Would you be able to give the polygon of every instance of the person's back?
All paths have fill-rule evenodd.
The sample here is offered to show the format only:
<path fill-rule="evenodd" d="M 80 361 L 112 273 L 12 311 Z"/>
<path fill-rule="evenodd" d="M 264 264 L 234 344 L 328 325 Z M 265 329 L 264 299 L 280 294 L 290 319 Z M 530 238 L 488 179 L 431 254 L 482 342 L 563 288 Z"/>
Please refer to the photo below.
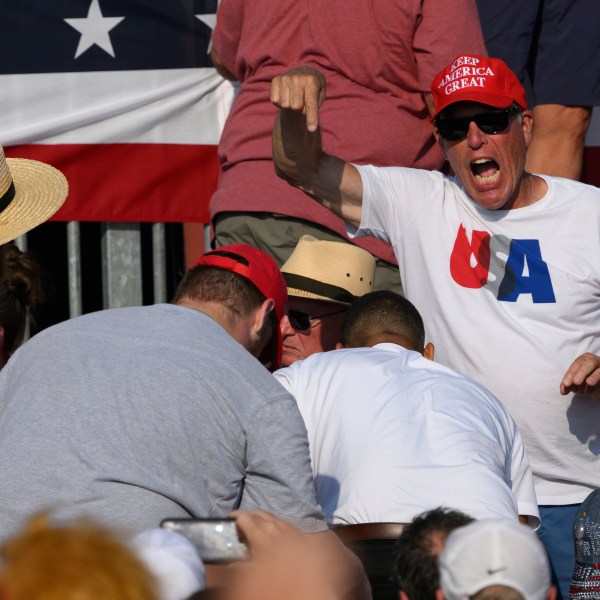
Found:
<path fill-rule="evenodd" d="M 282 65 L 302 64 L 322 68 L 328 80 L 329 108 L 324 107 L 323 137 L 350 159 L 360 163 L 415 166 L 425 168 L 440 168 L 444 160 L 434 141 L 423 95 L 443 61 L 431 58 L 435 65 L 430 66 L 425 59 L 416 59 L 414 46 L 425 42 L 426 31 L 419 30 L 420 2 L 408 7 L 396 2 L 382 1 L 363 3 L 338 0 L 314 0 L 300 3 L 284 0 L 274 5 L 267 0 L 244 2 L 225 0 L 221 4 L 214 42 L 227 65 L 233 65 L 241 83 L 240 92 L 233 106 L 220 143 L 225 172 L 239 162 L 260 159 L 272 162 L 270 140 L 275 111 L 267 100 L 270 81 L 281 72 Z M 355 139 L 343 140 L 338 129 L 346 130 L 351 126 Z M 470 33 L 474 41 L 480 39 L 476 30 Z M 451 42 L 430 40 L 441 46 Z M 424 19 L 443 18 L 427 14 Z M 407 29 L 406 37 L 398 32 Z M 345 122 L 351 112 L 353 120 Z"/>
<path fill-rule="evenodd" d="M 274 374 L 295 397 L 307 427 L 318 499 L 329 522 L 336 524 L 370 522 L 408 522 L 419 512 L 441 505 L 462 510 L 476 518 L 487 517 L 517 519 L 518 514 L 538 516 L 531 472 L 517 428 L 505 409 L 483 386 L 396 343 L 377 343 L 372 347 L 354 347 L 312 356 Z M 391 293 L 377 292 L 356 300 L 347 318 L 351 320 L 365 306 Z M 372 345 L 366 337 L 364 345 Z"/>
<path fill-rule="evenodd" d="M 257 431 L 257 421 L 287 405 L 286 394 L 275 385 L 266 369 L 257 373 L 255 360 L 231 338 L 225 337 L 216 322 L 195 310 L 171 305 L 158 305 L 153 307 L 114 309 L 75 319 L 40 333 L 19 351 L 18 361 L 11 361 L 2 374 L 0 393 L 4 403 L 0 426 L 0 471 L 6 484 L 0 491 L 0 528 L 3 537 L 14 528 L 21 516 L 48 505 L 58 506 L 57 516 L 88 514 L 136 531 L 157 527 L 162 517 L 223 515 L 237 505 L 228 481 L 240 478 L 238 457 L 245 454 L 246 435 Z M 261 497 L 257 489 L 257 495 L 249 506 L 259 506 Z M 240 480 L 237 493 L 243 492 Z"/>
<path fill-rule="evenodd" d="M 477 517 L 517 518 L 518 513 L 537 514 L 532 486 L 524 485 L 524 503 L 518 508 L 508 485 L 517 429 L 497 402 L 478 384 L 395 344 L 380 344 L 372 348 L 341 350 L 315 355 L 275 375 L 296 397 L 308 431 L 318 499 L 330 523 L 407 522 L 417 513 L 440 504 L 457 508 Z M 532 483 L 528 466 L 513 483 L 516 493 L 522 483 Z"/>
<path fill-rule="evenodd" d="M 18 350 L 0 374 L 0 473 L 5 484 L 0 491 L 0 537 L 6 537 L 34 511 L 49 508 L 58 519 L 89 516 L 127 531 L 139 532 L 156 527 L 164 517 L 225 517 L 233 508 L 268 508 L 309 530 L 323 521 L 314 502 L 307 444 L 302 420 L 293 400 L 272 378 L 266 368 L 213 317 L 191 306 L 165 305 L 114 309 L 76 318 L 43 331 Z M 223 273 L 225 269 L 212 268 L 211 273 Z M 225 277 L 238 278 L 227 270 Z"/>

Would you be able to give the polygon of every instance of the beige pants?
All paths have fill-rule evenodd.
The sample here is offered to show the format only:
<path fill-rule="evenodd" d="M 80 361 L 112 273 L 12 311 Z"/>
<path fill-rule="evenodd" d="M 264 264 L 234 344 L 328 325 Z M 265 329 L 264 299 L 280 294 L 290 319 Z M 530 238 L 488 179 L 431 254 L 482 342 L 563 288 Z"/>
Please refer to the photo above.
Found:
<path fill-rule="evenodd" d="M 295 247 L 300 237 L 307 234 L 322 240 L 350 243 L 344 238 L 324 227 L 305 221 L 281 215 L 274 215 L 270 213 L 249 213 L 227 212 L 217 215 L 214 225 L 215 237 L 213 243 L 213 248 L 235 243 L 244 243 L 258 248 L 273 256 L 280 266 L 287 260 Z M 398 268 L 385 260 L 377 259 L 374 284 L 374 290 L 389 290 L 403 295 Z"/>

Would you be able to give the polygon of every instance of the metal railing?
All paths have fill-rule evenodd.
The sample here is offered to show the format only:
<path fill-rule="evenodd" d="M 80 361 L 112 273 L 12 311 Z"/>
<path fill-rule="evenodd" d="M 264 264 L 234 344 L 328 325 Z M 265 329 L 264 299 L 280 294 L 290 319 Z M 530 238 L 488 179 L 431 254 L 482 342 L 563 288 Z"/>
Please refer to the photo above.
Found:
<path fill-rule="evenodd" d="M 88 255 L 90 244 L 101 245 L 94 248 L 94 253 L 100 256 L 101 265 L 94 265 L 94 272 L 102 273 L 92 281 L 95 290 L 101 290 L 102 308 L 112 308 L 141 305 L 145 303 L 160 303 L 170 301 L 169 294 L 173 292 L 174 281 L 185 269 L 185 265 L 174 267 L 172 257 L 167 255 L 167 231 L 164 223 L 147 224 L 144 230 L 146 237 L 151 227 L 151 244 L 142 244 L 142 228 L 140 223 L 100 223 L 100 238 L 82 240 L 81 225 L 78 221 L 65 224 L 67 264 L 60 264 L 62 270 L 66 266 L 67 289 L 60 289 L 61 304 L 59 312 L 64 315 L 67 311 L 66 302 L 68 302 L 68 318 L 78 317 L 86 312 L 100 308 L 98 295 L 95 308 L 85 310 L 83 271 L 90 271 L 89 264 L 90 259 L 82 260 L 83 243 L 87 245 Z M 64 262 L 64 252 L 59 254 L 51 247 L 41 250 L 31 247 L 27 233 L 14 241 L 21 250 L 31 249 L 38 261 L 42 260 Z M 30 334 L 30 329 L 28 325 L 26 340 Z M 64 316 L 53 321 L 63 320 Z"/>

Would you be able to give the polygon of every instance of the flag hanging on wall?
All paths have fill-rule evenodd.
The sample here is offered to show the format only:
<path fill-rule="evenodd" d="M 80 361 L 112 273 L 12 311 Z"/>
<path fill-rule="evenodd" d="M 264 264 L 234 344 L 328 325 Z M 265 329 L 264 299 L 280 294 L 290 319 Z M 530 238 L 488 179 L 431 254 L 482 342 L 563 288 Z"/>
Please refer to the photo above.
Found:
<path fill-rule="evenodd" d="M 208 203 L 217 183 L 219 169 L 216 148 L 233 96 L 233 87 L 215 72 L 207 55 L 218 0 L 2 0 L 3 31 L 0 40 L 0 141 L 8 156 L 32 158 L 48 162 L 65 172 L 70 184 L 70 197 L 53 219 L 87 221 L 208 222 Z M 589 183 L 600 186 L 600 108 L 596 108 L 586 143 L 583 178 Z"/>
<path fill-rule="evenodd" d="M 214 26 L 217 0 L 4 0 L 3 5 L 3 33 L 0 37 L 0 141 L 9 156 L 31 158 L 47 162 L 62 170 L 70 182 L 70 195 L 54 220 L 99 221 L 208 222 L 208 200 L 216 187 L 219 169 L 216 146 L 233 97 L 233 87 L 213 70 L 208 51 L 211 31 Z"/>

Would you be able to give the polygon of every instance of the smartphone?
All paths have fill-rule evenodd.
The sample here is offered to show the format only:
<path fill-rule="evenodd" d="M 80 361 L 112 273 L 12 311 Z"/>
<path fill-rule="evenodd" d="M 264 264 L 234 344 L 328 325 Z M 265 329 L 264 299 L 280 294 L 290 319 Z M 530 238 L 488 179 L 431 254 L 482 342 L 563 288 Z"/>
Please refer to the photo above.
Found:
<path fill-rule="evenodd" d="M 203 562 L 207 564 L 220 564 L 243 560 L 247 555 L 247 548 L 245 544 L 239 541 L 236 527 L 235 520 L 230 518 L 214 519 L 172 518 L 161 521 L 161 527 L 167 530 L 174 531 L 186 537 L 196 548 Z"/>

